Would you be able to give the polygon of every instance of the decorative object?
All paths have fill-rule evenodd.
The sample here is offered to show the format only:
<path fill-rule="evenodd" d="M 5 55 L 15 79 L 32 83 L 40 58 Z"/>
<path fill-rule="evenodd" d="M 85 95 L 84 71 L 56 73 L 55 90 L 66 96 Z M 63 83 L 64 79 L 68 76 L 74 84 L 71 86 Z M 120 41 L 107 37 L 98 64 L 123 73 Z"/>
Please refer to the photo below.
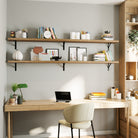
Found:
<path fill-rule="evenodd" d="M 69 61 L 76 61 L 77 59 L 77 48 L 75 47 L 69 47 Z"/>
<path fill-rule="evenodd" d="M 22 96 L 19 95 L 18 98 L 18 104 L 22 104 L 23 100 Z"/>
<path fill-rule="evenodd" d="M 11 105 L 15 105 L 16 101 L 15 103 L 15 98 L 11 97 L 9 100 L 9 104 Z"/>
<path fill-rule="evenodd" d="M 113 36 L 111 35 L 109 30 L 108 30 L 106 31 L 105 31 L 103 35 L 100 37 L 104 40 L 113 40 Z"/>
<path fill-rule="evenodd" d="M 80 39 L 80 32 L 70 32 L 70 39 Z"/>
<path fill-rule="evenodd" d="M 15 60 L 22 60 L 23 58 L 23 54 L 18 50 L 17 50 L 13 53 L 12 58 Z"/>
<path fill-rule="evenodd" d="M 128 76 L 129 80 L 134 80 L 134 76 L 132 75 L 130 75 Z"/>
<path fill-rule="evenodd" d="M 13 31 L 10 32 L 10 37 L 15 38 L 15 32 Z"/>
<path fill-rule="evenodd" d="M 59 55 L 59 49 L 46 49 L 46 54 L 47 52 L 50 56 L 50 58 L 54 57 L 58 57 Z"/>
<path fill-rule="evenodd" d="M 49 31 L 45 31 L 44 34 L 44 38 L 45 38 L 49 39 L 51 36 L 51 32 Z"/>
<path fill-rule="evenodd" d="M 39 61 L 50 61 L 50 54 L 46 53 L 39 53 Z"/>
<path fill-rule="evenodd" d="M 42 53 L 43 52 L 43 48 L 41 47 L 34 47 L 31 51 L 31 61 L 38 61 L 39 59 L 39 53 Z"/>
<path fill-rule="evenodd" d="M 135 23 L 136 21 L 136 19 L 134 18 L 132 18 L 132 22 Z"/>
<path fill-rule="evenodd" d="M 134 46 L 138 45 L 138 30 L 130 30 L 128 34 L 129 42 L 132 46 Z"/>
<path fill-rule="evenodd" d="M 81 38 L 82 40 L 87 39 L 85 40 L 90 40 L 90 33 L 88 32 L 81 31 Z"/>
<path fill-rule="evenodd" d="M 87 56 L 87 48 L 77 48 L 77 60 L 79 61 L 83 61 L 84 58 L 82 57 Z"/>
<path fill-rule="evenodd" d="M 61 60 L 62 56 L 58 57 L 60 56 L 56 56 L 51 58 L 55 60 L 55 61 L 59 61 L 60 58 Z"/>
<path fill-rule="evenodd" d="M 22 30 L 17 31 L 15 33 L 15 37 L 18 38 L 22 38 Z"/>

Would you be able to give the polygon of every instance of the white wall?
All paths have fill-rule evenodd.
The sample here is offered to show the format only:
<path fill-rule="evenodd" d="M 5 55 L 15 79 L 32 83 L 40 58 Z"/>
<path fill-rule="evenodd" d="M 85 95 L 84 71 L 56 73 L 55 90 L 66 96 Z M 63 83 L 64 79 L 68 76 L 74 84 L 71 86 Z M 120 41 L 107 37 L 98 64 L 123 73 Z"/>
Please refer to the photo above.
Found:
<path fill-rule="evenodd" d="M 79 4 L 47 3 L 49 2 L 33 2 L 13 0 L 8 0 L 8 31 L 27 28 L 29 31 L 29 37 L 36 37 L 36 31 L 39 26 L 43 26 L 47 27 L 52 26 L 55 28 L 58 38 L 69 38 L 69 32 L 74 31 L 80 31 L 82 30 L 91 32 L 91 36 L 93 40 L 94 39 L 105 30 L 110 30 L 117 40 L 118 38 L 118 7 L 97 5 Z M 109 72 L 107 70 L 106 65 L 84 65 L 76 65 L 78 64 L 73 65 L 67 64 L 64 73 L 60 66 L 55 64 L 19 64 L 16 72 L 14 71 L 13 64 L 8 64 L 8 93 L 10 96 L 11 90 L 11 85 L 14 83 L 27 83 L 29 87 L 27 89 L 23 89 L 23 92 L 25 99 L 54 99 L 54 90 L 66 90 L 71 91 L 72 99 L 85 98 L 91 91 L 102 91 L 107 93 L 107 97 L 110 97 L 110 87 L 114 86 L 118 86 L 118 65 L 112 65 Z M 49 111 L 45 112 L 34 112 L 14 113 L 14 134 L 19 135 L 28 134 L 29 129 L 41 126 L 45 128 L 47 133 L 56 135 L 57 131 L 57 123 L 59 119 L 63 118 L 61 111 Z M 44 49 L 49 48 L 59 48 L 60 52 L 64 60 L 68 59 L 67 55 L 69 46 L 74 46 L 87 47 L 88 51 L 89 59 L 91 59 L 91 54 L 95 53 L 102 50 L 107 49 L 106 44 L 66 44 L 66 49 L 64 52 L 62 49 L 61 43 L 24 43 L 20 42 L 18 45 L 18 49 L 24 53 L 24 59 L 29 60 L 30 49 L 36 46 L 42 46 Z M 102 130 L 116 130 L 115 123 L 116 117 L 114 120 L 115 114 L 115 110 L 96 110 L 94 120 L 95 130 L 99 131 Z M 13 42 L 8 42 L 7 57 L 9 59 L 11 59 L 12 52 L 14 51 Z M 112 52 L 116 54 L 114 55 L 117 61 L 118 59 L 118 46 L 111 46 Z"/>
<path fill-rule="evenodd" d="M 0 138 L 5 138 L 5 116 L 3 112 L 3 107 L 5 98 L 7 94 L 7 89 L 6 91 L 7 83 L 6 85 L 7 81 L 7 76 L 6 59 L 6 23 L 7 25 L 6 19 L 7 15 L 6 12 L 7 14 L 7 9 L 6 0 L 1 0 L 0 3 Z"/>

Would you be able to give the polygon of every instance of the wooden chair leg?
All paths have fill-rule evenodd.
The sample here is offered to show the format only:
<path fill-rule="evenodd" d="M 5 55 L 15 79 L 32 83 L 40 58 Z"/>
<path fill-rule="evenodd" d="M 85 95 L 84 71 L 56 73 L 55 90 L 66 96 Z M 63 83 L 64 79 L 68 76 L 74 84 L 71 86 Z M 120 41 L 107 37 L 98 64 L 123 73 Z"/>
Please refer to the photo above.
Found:
<path fill-rule="evenodd" d="M 58 138 L 59 138 L 60 130 L 60 123 L 58 123 Z"/>
<path fill-rule="evenodd" d="M 95 138 L 95 134 L 94 130 L 93 121 L 91 121 L 91 123 L 93 134 L 94 138 Z"/>
<path fill-rule="evenodd" d="M 80 129 L 78 129 L 78 137 L 80 138 Z"/>
<path fill-rule="evenodd" d="M 72 138 L 73 138 L 73 132 L 72 123 L 71 125 L 71 134 Z"/>

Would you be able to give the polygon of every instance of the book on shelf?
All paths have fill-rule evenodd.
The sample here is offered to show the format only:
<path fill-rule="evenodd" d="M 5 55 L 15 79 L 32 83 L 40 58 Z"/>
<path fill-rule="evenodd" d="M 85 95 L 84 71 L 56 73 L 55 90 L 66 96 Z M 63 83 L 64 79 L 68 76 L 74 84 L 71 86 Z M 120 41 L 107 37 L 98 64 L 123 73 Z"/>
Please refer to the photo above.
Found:
<path fill-rule="evenodd" d="M 108 50 L 109 51 L 103 50 L 103 52 L 105 55 L 105 61 L 113 61 L 113 57 L 111 52 L 112 51 Z"/>
<path fill-rule="evenodd" d="M 91 92 L 89 95 L 89 99 L 93 100 L 96 99 L 94 100 L 101 99 L 106 99 L 105 95 L 106 97 L 106 93 L 102 92 Z"/>

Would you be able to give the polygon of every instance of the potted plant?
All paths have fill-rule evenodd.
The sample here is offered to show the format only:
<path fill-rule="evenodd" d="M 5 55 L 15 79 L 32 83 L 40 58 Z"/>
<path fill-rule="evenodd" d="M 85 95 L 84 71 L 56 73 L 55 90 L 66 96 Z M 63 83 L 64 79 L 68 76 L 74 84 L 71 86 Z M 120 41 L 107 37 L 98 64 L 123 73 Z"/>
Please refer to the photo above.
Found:
<path fill-rule="evenodd" d="M 15 94 L 16 90 L 18 90 L 19 88 L 21 95 L 19 97 L 21 97 L 22 101 L 25 101 L 23 97 L 23 94 L 21 88 L 27 88 L 28 87 L 27 84 L 16 84 L 18 83 L 12 85 L 12 87 L 13 93 L 14 91 L 13 97 L 15 97 L 17 103 L 17 98 L 18 98 L 17 94 Z"/>
<path fill-rule="evenodd" d="M 27 88 L 29 86 L 26 84 L 19 84 L 17 85 L 20 91 L 21 95 L 23 101 L 25 101 L 23 97 L 23 94 L 21 88 Z"/>
<path fill-rule="evenodd" d="M 12 96 L 12 98 L 15 98 L 15 103 L 17 104 L 18 95 L 15 93 L 18 88 L 18 84 L 13 84 L 12 86 L 12 90 L 14 94 L 10 96 Z"/>
<path fill-rule="evenodd" d="M 136 30 L 130 30 L 128 34 L 128 43 L 127 52 L 128 60 L 132 60 L 133 61 L 137 60 L 138 48 L 138 31 Z"/>

